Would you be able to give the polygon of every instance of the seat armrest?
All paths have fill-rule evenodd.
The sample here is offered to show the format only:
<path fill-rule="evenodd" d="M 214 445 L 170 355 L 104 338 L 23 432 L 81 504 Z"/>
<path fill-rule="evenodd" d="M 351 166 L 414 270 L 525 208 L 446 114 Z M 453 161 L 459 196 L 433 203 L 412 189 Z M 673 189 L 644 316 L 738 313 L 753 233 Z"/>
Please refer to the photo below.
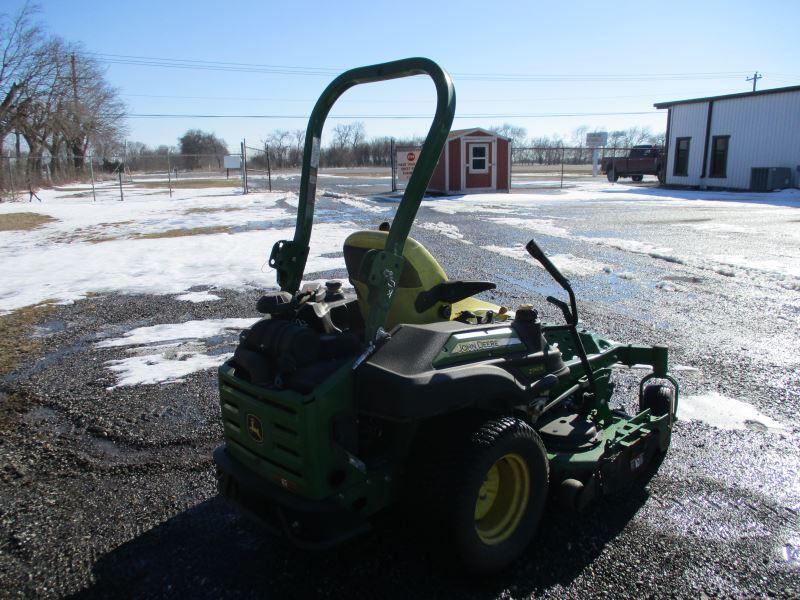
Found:
<path fill-rule="evenodd" d="M 415 301 L 415 308 L 418 313 L 422 313 L 434 306 L 439 302 L 451 304 L 465 299 L 481 292 L 491 290 L 496 288 L 496 284 L 489 282 L 457 281 L 448 281 L 439 284 L 426 291 L 420 292 Z"/>

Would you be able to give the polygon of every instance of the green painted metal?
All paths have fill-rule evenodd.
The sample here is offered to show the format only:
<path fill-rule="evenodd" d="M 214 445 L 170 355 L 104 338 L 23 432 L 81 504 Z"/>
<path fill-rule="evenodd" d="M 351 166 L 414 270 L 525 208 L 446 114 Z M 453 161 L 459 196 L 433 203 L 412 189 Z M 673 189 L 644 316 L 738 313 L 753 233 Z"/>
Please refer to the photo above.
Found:
<path fill-rule="evenodd" d="M 346 364 L 315 390 L 313 394 L 304 395 L 288 390 L 272 390 L 247 383 L 235 377 L 230 363 L 224 363 L 219 370 L 220 402 L 226 441 L 230 454 L 259 476 L 305 498 L 320 499 L 340 495 L 343 503 L 360 492 L 367 479 L 366 472 L 359 469 L 358 464 L 350 461 L 346 450 L 333 442 L 331 422 L 338 414 L 352 414 L 352 396 L 353 382 L 352 363 Z M 263 434 L 260 443 L 248 432 L 248 414 L 259 419 Z M 343 471 L 344 476 L 340 485 L 332 485 L 330 474 L 337 470 Z M 382 480 L 375 487 L 380 488 Z"/>
<path fill-rule="evenodd" d="M 293 241 L 279 241 L 272 250 L 269 263 L 278 273 L 278 282 L 283 290 L 295 294 L 299 288 L 307 259 L 313 222 L 321 136 L 325 121 L 333 105 L 344 92 L 357 85 L 419 75 L 428 75 L 433 80 L 437 95 L 436 111 L 417 163 L 406 188 L 392 224 L 384 251 L 371 251 L 365 259 L 370 307 L 365 336 L 367 342 L 373 340 L 379 328 L 383 326 L 391 304 L 394 289 L 404 263 L 403 249 L 418 209 L 445 143 L 452 124 L 456 106 L 455 88 L 448 73 L 430 59 L 416 57 L 353 69 L 342 74 L 327 86 L 314 107 L 307 126 L 300 186 L 297 222 Z"/>
<path fill-rule="evenodd" d="M 362 436 L 361 425 L 370 418 L 358 418 L 354 358 L 342 366 L 307 395 L 253 385 L 235 376 L 231 360 L 219 368 L 220 405 L 228 453 L 256 475 L 306 500 L 333 501 L 342 508 L 367 518 L 399 498 L 397 482 L 401 480 L 420 422 L 391 425 L 389 443 L 376 452 Z M 276 269 L 281 290 L 297 293 L 305 268 L 313 223 L 321 134 L 328 113 L 339 96 L 355 85 L 423 74 L 432 77 L 437 91 L 437 110 L 417 164 L 399 206 L 383 251 L 371 250 L 363 261 L 361 279 L 368 282 L 370 307 L 364 342 L 374 341 L 387 316 L 404 262 L 402 255 L 405 242 L 449 132 L 455 109 L 455 92 L 449 75 L 429 59 L 413 58 L 355 69 L 340 75 L 326 88 L 311 114 L 306 135 L 297 222 L 293 240 L 282 240 L 273 247 L 269 264 Z M 552 481 L 572 477 L 585 480 L 599 473 L 610 457 L 635 447 L 644 437 L 656 433 L 662 450 L 668 449 L 673 415 L 655 416 L 648 409 L 630 417 L 608 407 L 615 388 L 611 379 L 612 366 L 646 364 L 653 368 L 640 382 L 640 402 L 645 384 L 656 378 L 673 384 L 677 408 L 679 384 L 669 373 L 667 347 L 614 343 L 582 328 L 575 335 L 563 326 L 544 324 L 542 330 L 549 344 L 557 344 L 569 370 L 547 394 L 550 399 L 596 390 L 584 408 L 602 430 L 602 438 L 596 445 L 569 452 L 548 451 Z M 460 363 L 469 364 L 524 352 L 526 347 L 510 326 L 452 335 L 432 364 L 437 369 Z M 337 421 L 356 424 L 357 441 L 348 448 L 336 433 Z M 533 380 L 544 375 L 545 365 L 519 366 L 518 371 Z M 522 406 L 513 407 L 514 414 L 534 425 L 538 416 Z M 580 357 L 581 346 L 588 356 Z"/>
<path fill-rule="evenodd" d="M 461 362 L 472 362 L 505 355 L 523 350 L 527 347 L 510 327 L 503 327 L 465 333 L 458 333 L 451 336 L 431 364 L 437 368 Z"/>

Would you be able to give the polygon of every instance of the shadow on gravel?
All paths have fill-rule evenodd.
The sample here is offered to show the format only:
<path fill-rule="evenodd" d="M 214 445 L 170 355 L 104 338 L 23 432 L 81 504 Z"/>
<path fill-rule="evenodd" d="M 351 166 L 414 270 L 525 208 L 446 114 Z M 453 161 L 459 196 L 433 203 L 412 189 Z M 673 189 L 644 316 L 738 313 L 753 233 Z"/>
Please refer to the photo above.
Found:
<path fill-rule="evenodd" d="M 387 518 L 370 534 L 327 552 L 303 552 L 252 527 L 216 497 L 174 517 L 103 556 L 94 567 L 95 584 L 75 596 L 79 598 L 165 596 L 203 598 L 255 596 L 273 598 L 334 597 L 428 597 L 493 598 L 508 592 L 514 596 L 536 594 L 553 587 L 567 587 L 600 554 L 606 543 L 615 538 L 646 500 L 648 493 L 637 486 L 624 495 L 601 501 L 583 516 L 548 508 L 538 536 L 525 555 L 503 574 L 477 579 L 444 564 L 440 557 L 428 555 L 401 521 Z"/>

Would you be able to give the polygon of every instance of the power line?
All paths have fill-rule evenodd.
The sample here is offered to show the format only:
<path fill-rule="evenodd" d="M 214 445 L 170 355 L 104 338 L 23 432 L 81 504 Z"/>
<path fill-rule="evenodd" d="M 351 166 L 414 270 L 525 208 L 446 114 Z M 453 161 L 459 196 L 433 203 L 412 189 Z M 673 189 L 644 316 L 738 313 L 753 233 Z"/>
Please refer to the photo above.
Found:
<path fill-rule="evenodd" d="M 631 112 L 582 112 L 502 114 L 468 114 L 456 115 L 455 119 L 504 118 L 547 118 L 601 116 L 617 116 L 657 114 L 664 114 L 660 111 L 633 111 Z M 226 114 L 178 114 L 156 113 L 133 113 L 124 116 L 131 118 L 147 118 L 160 119 L 177 118 L 210 119 L 308 119 L 308 115 L 253 114 L 234 115 Z M 433 115 L 372 114 L 374 115 L 330 115 L 328 119 L 347 119 L 351 120 L 374 119 L 423 119 L 430 120 Z"/>
<path fill-rule="evenodd" d="M 344 68 L 296 66 L 181 59 L 98 53 L 87 53 L 108 64 L 130 65 L 166 68 L 271 74 L 317 76 L 334 76 L 339 74 Z M 561 75 L 539 74 L 483 73 L 452 72 L 455 78 L 467 81 L 515 81 L 519 82 L 530 81 L 564 82 L 575 81 L 660 81 L 740 78 L 746 71 L 725 71 L 721 72 L 615 74 L 611 75 L 585 74 Z"/>
<path fill-rule="evenodd" d="M 237 101 L 280 102 L 315 103 L 317 99 L 279 98 L 257 97 L 221 96 L 148 94 L 123 93 L 122 96 L 129 97 L 167 99 L 187 99 L 210 100 Z M 653 98 L 654 94 L 639 94 L 637 95 L 584 96 L 535 97 L 521 98 L 495 98 L 459 99 L 459 105 L 476 103 L 519 102 L 530 102 L 560 100 L 579 100 L 584 101 L 593 100 L 637 98 Z M 365 104 L 398 104 L 397 100 L 378 99 L 364 100 L 349 100 L 345 98 L 336 103 Z M 430 104 L 432 100 L 414 99 L 404 99 L 402 103 Z"/>

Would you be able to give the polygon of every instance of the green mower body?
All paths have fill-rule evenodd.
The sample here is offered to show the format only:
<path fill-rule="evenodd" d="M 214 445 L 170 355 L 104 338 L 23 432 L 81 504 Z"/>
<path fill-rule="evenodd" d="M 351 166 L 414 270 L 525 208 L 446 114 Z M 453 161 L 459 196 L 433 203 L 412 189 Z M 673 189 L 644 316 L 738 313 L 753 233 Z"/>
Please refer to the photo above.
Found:
<path fill-rule="evenodd" d="M 572 287 L 532 239 L 526 248 L 567 292 L 570 302 L 547 298 L 564 312 L 565 324 L 544 324 L 528 304 L 511 311 L 474 297 L 494 283 L 449 281 L 429 252 L 407 236 L 451 126 L 456 96 L 449 76 L 431 60 L 415 58 L 347 71 L 328 86 L 312 112 L 306 138 L 295 239 L 277 243 L 270 258 L 282 289 L 258 301 L 265 318 L 243 333 L 235 355 L 218 369 L 225 444 L 214 452 L 220 493 L 244 512 L 303 547 L 327 547 L 366 530 L 375 514 L 392 505 L 419 503 L 463 562 L 480 571 L 500 570 L 523 551 L 535 533 L 547 497 L 555 497 L 570 508 L 581 510 L 597 495 L 615 491 L 658 462 L 668 448 L 677 405 L 678 385 L 668 372 L 667 347 L 613 343 L 580 327 Z M 419 74 L 431 76 L 439 96 L 435 118 L 389 232 L 357 232 L 345 242 L 344 255 L 354 292 L 344 292 L 337 283 L 300 288 L 312 227 L 321 130 L 335 100 L 352 85 Z M 650 365 L 651 371 L 640 383 L 638 408 L 632 415 L 610 409 L 612 365 Z"/>

